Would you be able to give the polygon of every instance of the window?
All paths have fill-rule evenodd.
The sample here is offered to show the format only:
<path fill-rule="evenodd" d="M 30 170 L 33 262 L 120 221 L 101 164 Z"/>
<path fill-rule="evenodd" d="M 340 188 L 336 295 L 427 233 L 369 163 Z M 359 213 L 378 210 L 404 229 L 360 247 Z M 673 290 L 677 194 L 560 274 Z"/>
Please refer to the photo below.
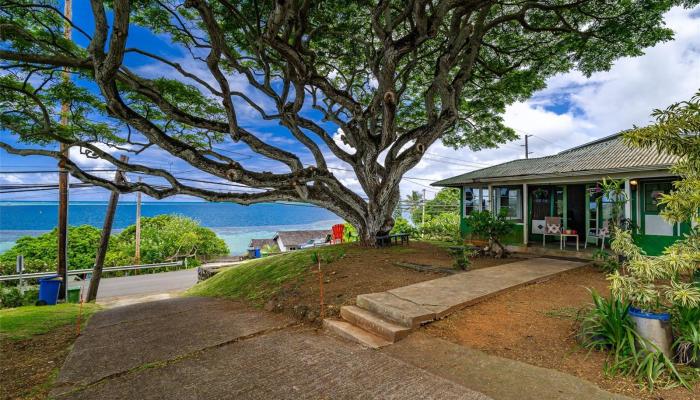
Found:
<path fill-rule="evenodd" d="M 648 214 L 658 214 L 664 207 L 658 203 L 663 194 L 669 194 L 672 188 L 672 184 L 669 182 L 661 182 L 657 183 L 644 183 L 644 211 Z"/>
<path fill-rule="evenodd" d="M 555 211 L 555 216 L 562 217 L 564 216 L 564 206 L 565 208 L 564 199 L 564 191 L 563 187 L 556 187 L 554 192 L 555 196 L 555 206 L 554 213 Z"/>
<path fill-rule="evenodd" d="M 491 210 L 491 206 L 489 189 L 486 186 L 485 188 L 481 188 L 481 211 L 486 210 L 490 211 Z"/>
<path fill-rule="evenodd" d="M 473 212 L 476 205 L 478 205 L 478 188 L 464 188 L 464 216 L 468 216 Z"/>
<path fill-rule="evenodd" d="M 488 188 L 476 187 L 465 187 L 463 195 L 464 197 L 464 216 L 469 216 L 473 211 L 490 210 L 490 203 L 489 194 Z"/>
<path fill-rule="evenodd" d="M 495 189 L 496 196 L 494 200 L 496 205 L 495 209 L 502 213 L 505 210 L 507 218 L 521 223 L 523 219 L 522 214 L 522 190 L 519 188 L 500 187 Z"/>

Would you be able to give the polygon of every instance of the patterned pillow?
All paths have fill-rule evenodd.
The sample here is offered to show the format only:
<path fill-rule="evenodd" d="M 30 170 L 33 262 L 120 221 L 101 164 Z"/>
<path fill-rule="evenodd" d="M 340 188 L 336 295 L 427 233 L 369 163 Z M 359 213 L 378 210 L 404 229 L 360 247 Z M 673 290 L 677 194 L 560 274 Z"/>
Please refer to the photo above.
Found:
<path fill-rule="evenodd" d="M 559 234 L 560 232 L 560 226 L 557 224 L 546 224 L 546 227 L 545 232 L 548 234 Z"/>

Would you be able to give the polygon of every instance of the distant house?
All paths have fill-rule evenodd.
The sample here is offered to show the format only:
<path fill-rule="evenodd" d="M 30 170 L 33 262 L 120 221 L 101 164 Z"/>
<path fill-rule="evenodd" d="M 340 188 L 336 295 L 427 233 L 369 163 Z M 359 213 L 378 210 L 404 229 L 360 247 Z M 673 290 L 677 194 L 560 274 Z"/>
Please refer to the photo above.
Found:
<path fill-rule="evenodd" d="M 301 245 L 311 240 L 317 240 L 330 241 L 331 234 L 331 230 L 299 230 L 295 231 L 279 231 L 273 239 L 281 251 L 284 252 L 299 249 Z"/>
<path fill-rule="evenodd" d="M 251 239 L 250 243 L 249 244 L 249 248 L 252 248 L 263 249 L 269 246 L 270 247 L 277 247 L 277 243 L 274 238 L 270 238 L 272 239 Z"/>
<path fill-rule="evenodd" d="M 465 218 L 474 211 L 483 210 L 497 211 L 506 210 L 509 218 L 520 226 L 507 240 L 507 244 L 514 246 L 542 245 L 546 217 L 559 217 L 563 228 L 577 231 L 582 248 L 585 243 L 597 243 L 596 239 L 609 223 L 612 208 L 611 199 L 601 197 L 600 182 L 609 177 L 623 180 L 625 192 L 628 198 L 624 212 L 636 227 L 632 233 L 636 241 L 648 254 L 659 254 L 664 248 L 691 230 L 689 223 L 669 224 L 659 214 L 661 207 L 658 203 L 659 195 L 670 192 L 674 181 L 678 179 L 669 169 L 678 159 L 674 156 L 662 153 L 653 148 L 628 147 L 620 135 L 616 134 L 546 157 L 516 160 L 470 172 L 433 183 L 434 186 L 461 188 L 461 229 L 464 236 L 469 236 L 469 228 Z M 557 241 L 556 237 L 548 238 Z"/>

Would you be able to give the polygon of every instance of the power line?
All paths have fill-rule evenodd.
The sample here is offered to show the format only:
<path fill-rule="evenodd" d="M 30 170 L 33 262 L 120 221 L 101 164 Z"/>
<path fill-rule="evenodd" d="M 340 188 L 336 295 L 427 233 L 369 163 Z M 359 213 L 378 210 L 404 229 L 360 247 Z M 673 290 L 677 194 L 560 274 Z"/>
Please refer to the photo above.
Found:
<path fill-rule="evenodd" d="M 450 157 L 436 154 L 434 153 L 427 152 L 425 153 L 435 157 L 436 157 L 459 161 L 477 165 L 486 166 L 490 166 L 490 164 L 478 162 L 476 161 L 466 161 L 462 159 L 454 157 Z"/>

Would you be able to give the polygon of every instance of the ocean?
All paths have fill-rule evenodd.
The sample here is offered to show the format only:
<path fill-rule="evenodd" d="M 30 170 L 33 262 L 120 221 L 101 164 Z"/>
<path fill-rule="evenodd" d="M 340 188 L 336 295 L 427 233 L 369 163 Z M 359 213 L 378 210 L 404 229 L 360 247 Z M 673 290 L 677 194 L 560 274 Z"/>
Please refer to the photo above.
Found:
<path fill-rule="evenodd" d="M 268 203 L 246 206 L 230 203 L 180 202 L 143 202 L 141 210 L 142 216 L 154 216 L 164 214 L 177 214 L 190 217 L 215 231 L 228 245 L 232 255 L 244 254 L 251 238 L 271 238 L 277 230 L 318 229 L 327 229 L 343 220 L 331 212 L 321 208 L 304 204 L 278 204 Z M 37 236 L 56 227 L 58 202 L 0 201 L 0 254 L 12 247 L 17 238 L 27 235 Z M 107 202 L 71 202 L 69 206 L 69 225 L 79 225 L 88 224 L 98 227 L 102 226 L 107 206 Z M 133 201 L 118 203 L 113 229 L 117 231 L 135 223 L 136 205 Z"/>

